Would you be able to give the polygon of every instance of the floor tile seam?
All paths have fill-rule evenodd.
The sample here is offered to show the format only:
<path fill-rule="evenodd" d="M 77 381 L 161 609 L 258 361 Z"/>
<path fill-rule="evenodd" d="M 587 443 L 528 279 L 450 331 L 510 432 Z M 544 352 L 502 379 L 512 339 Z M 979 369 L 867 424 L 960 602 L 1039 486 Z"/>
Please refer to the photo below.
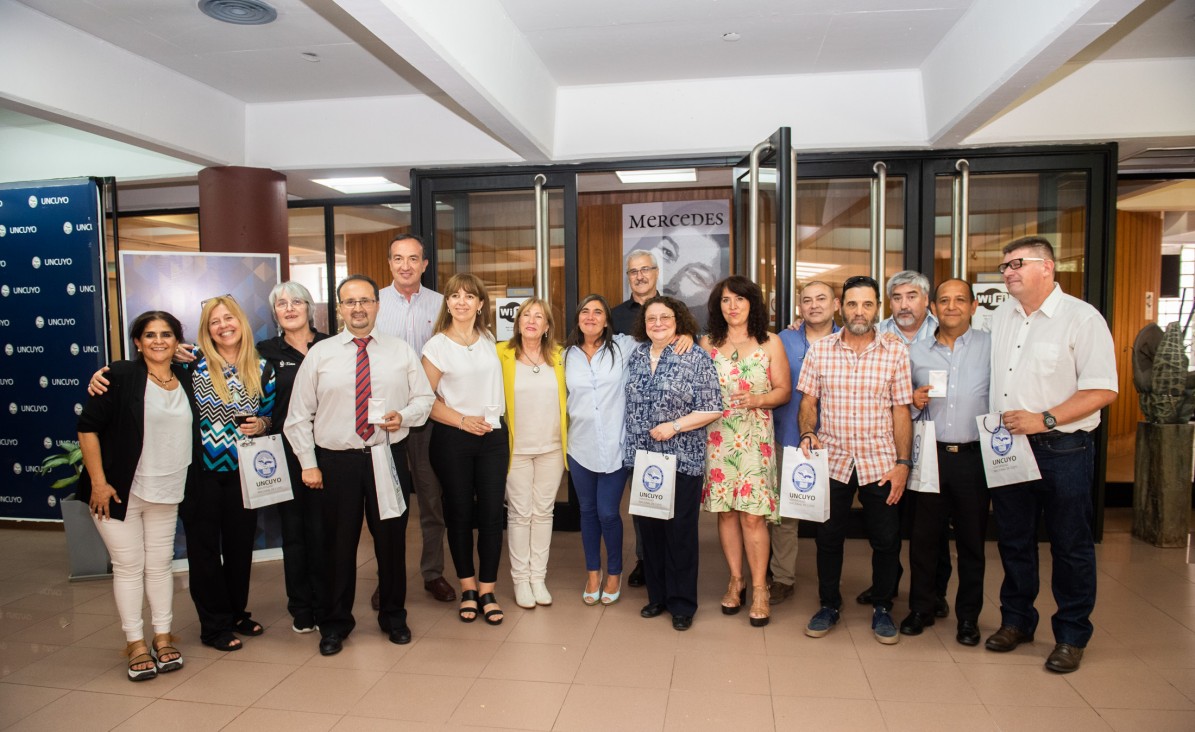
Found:
<path fill-rule="evenodd" d="M 62 692 L 61 694 L 30 711 L 13 721 L 8 727 L 14 726 L 18 723 L 71 693 L 75 689 L 62 689 L 58 687 L 42 687 L 25 684 L 10 684 L 13 686 L 28 686 L 37 689 L 54 689 Z M 1 679 L 0 683 L 4 683 Z"/>
<path fill-rule="evenodd" d="M 298 670 L 301 666 L 295 666 L 284 676 L 279 679 L 271 686 L 263 691 L 244 706 L 247 708 L 252 707 L 265 696 L 276 688 Z M 213 659 L 212 662 L 200 669 L 189 681 L 194 679 L 205 673 L 210 672 L 217 666 L 217 661 L 225 659 Z M 258 664 L 267 662 L 260 662 L 247 660 L 231 659 L 240 663 L 253 663 Z M 168 694 L 176 691 L 188 682 L 183 682 L 166 693 Z M 193 701 L 195 700 L 181 699 L 176 697 L 164 696 L 162 698 L 167 698 L 178 701 Z M 272 664 L 282 666 L 288 666 L 291 664 Z"/>

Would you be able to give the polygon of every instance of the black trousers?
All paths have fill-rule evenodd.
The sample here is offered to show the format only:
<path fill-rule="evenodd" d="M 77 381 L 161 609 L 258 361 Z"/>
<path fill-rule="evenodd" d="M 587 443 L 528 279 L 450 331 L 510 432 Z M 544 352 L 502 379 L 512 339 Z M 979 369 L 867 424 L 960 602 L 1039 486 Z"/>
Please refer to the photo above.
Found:
<path fill-rule="evenodd" d="M 277 505 L 281 523 L 284 577 L 290 615 L 297 621 L 314 623 L 323 568 L 324 554 L 318 550 L 322 541 L 322 513 L 313 509 L 310 490 L 301 480 L 301 467 L 289 444 L 284 438 L 284 448 L 294 499 Z"/>
<path fill-rule="evenodd" d="M 699 552 L 698 529 L 703 478 L 676 472 L 674 519 L 669 520 L 639 517 L 644 551 L 644 573 L 649 602 L 664 605 L 673 616 L 693 616 L 697 609 L 697 589 Z"/>
<path fill-rule="evenodd" d="M 257 511 L 244 508 L 238 472 L 216 472 L 200 470 L 186 494 L 180 509 L 185 535 L 189 571 L 190 593 L 200 621 L 200 635 L 203 642 L 210 643 L 223 633 L 232 632 L 237 621 L 251 617 L 247 608 L 253 545 L 257 524 Z"/>
<path fill-rule="evenodd" d="M 429 446 L 430 461 L 442 488 L 445 525 L 449 548 L 457 576 L 462 579 L 476 577 L 480 583 L 496 583 L 502 548 L 502 533 L 505 522 L 504 511 L 505 483 L 510 460 L 507 428 L 503 420 L 501 428 L 479 436 L 435 422 Z M 479 573 L 474 564 L 474 526 L 477 531 L 476 544 Z"/>
<path fill-rule="evenodd" d="M 363 517 L 373 538 L 378 571 L 380 602 L 378 617 L 379 626 L 385 632 L 406 621 L 405 599 L 406 591 L 405 534 L 410 511 L 397 518 L 380 520 L 370 451 L 334 451 L 316 447 L 317 462 L 323 476 L 324 489 L 311 491 L 310 497 L 319 508 L 323 518 L 325 565 L 322 584 L 327 598 L 326 606 L 317 612 L 316 621 L 323 637 L 334 635 L 346 638 L 356 626 L 352 611 L 357 573 L 357 553 Z M 407 463 L 406 446 L 404 441 L 390 445 L 405 499 L 409 502 L 411 479 Z"/>
<path fill-rule="evenodd" d="M 938 456 L 940 493 L 908 493 L 915 503 L 910 550 L 911 577 L 910 610 L 922 613 L 932 613 L 934 601 L 939 592 L 936 579 L 949 524 L 953 522 L 958 560 L 958 589 L 955 602 L 955 614 L 959 621 L 977 622 L 983 604 L 983 585 L 985 568 L 984 547 L 989 511 L 990 495 L 985 481 L 981 453 L 975 442 L 973 448 L 964 447 L 960 452 L 951 452 L 939 445 Z"/>
<path fill-rule="evenodd" d="M 843 560 L 843 549 L 853 498 L 858 490 L 867 534 L 872 550 L 872 601 L 874 606 L 891 610 L 899 573 L 900 533 L 900 516 L 899 505 L 887 505 L 886 500 L 890 492 L 889 485 L 881 486 L 877 483 L 859 484 L 857 472 L 852 472 L 849 483 L 830 480 L 830 519 L 818 526 L 816 538 L 819 597 L 822 606 L 839 609 L 842 604 L 840 585 Z"/>

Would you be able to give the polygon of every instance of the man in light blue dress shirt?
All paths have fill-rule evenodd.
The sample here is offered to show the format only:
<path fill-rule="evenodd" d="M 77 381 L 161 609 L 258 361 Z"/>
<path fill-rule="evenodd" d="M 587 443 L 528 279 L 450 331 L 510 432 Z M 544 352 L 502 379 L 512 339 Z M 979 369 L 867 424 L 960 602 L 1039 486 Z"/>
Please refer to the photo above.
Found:
<path fill-rule="evenodd" d="M 932 305 L 940 323 L 932 336 L 910 346 L 914 398 L 915 418 L 934 421 L 937 445 L 921 445 L 921 451 L 936 450 L 939 468 L 939 493 L 915 493 L 910 550 L 911 579 L 910 613 L 901 624 L 902 635 L 920 635 L 924 628 L 934 624 L 937 593 L 935 585 L 941 550 L 953 522 L 958 559 L 959 586 L 955 602 L 958 643 L 970 646 L 978 645 L 980 637 L 977 624 L 983 601 L 984 547 L 989 511 L 989 494 L 984 476 L 976 417 L 988 413 L 990 375 L 991 335 L 969 327 L 977 305 L 970 284 L 960 279 L 948 279 L 937 285 Z M 945 375 L 945 395 L 931 394 L 931 382 L 940 382 Z"/>

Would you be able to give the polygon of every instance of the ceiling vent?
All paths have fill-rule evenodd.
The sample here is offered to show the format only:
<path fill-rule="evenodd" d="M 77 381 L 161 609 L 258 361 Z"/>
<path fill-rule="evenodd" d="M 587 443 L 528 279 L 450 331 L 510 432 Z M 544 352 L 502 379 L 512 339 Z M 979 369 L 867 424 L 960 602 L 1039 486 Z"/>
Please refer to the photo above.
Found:
<path fill-rule="evenodd" d="M 220 21 L 240 25 L 263 25 L 273 22 L 277 17 L 277 11 L 266 3 L 259 0 L 200 0 L 198 7 L 205 15 Z"/>

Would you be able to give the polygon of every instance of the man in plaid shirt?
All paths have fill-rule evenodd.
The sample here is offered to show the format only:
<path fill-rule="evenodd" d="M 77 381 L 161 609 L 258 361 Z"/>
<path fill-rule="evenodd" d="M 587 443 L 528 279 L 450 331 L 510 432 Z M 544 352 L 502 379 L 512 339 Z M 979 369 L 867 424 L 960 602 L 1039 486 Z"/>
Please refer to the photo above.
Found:
<path fill-rule="evenodd" d="M 878 335 L 879 285 L 871 277 L 855 276 L 844 282 L 842 298 L 844 329 L 813 343 L 806 357 L 797 389 L 804 393 L 799 414 L 803 450 L 827 448 L 830 471 L 830 518 L 819 527 L 816 540 L 820 609 L 806 627 L 806 635 L 822 638 L 838 622 L 842 601 L 840 586 L 845 534 L 854 494 L 858 491 L 872 552 L 873 631 L 880 644 L 896 644 L 900 638 L 890 613 L 898 579 L 900 546 L 898 505 L 911 467 L 911 412 L 912 392 L 908 346 Z M 820 428 L 816 428 L 820 406 Z"/>

